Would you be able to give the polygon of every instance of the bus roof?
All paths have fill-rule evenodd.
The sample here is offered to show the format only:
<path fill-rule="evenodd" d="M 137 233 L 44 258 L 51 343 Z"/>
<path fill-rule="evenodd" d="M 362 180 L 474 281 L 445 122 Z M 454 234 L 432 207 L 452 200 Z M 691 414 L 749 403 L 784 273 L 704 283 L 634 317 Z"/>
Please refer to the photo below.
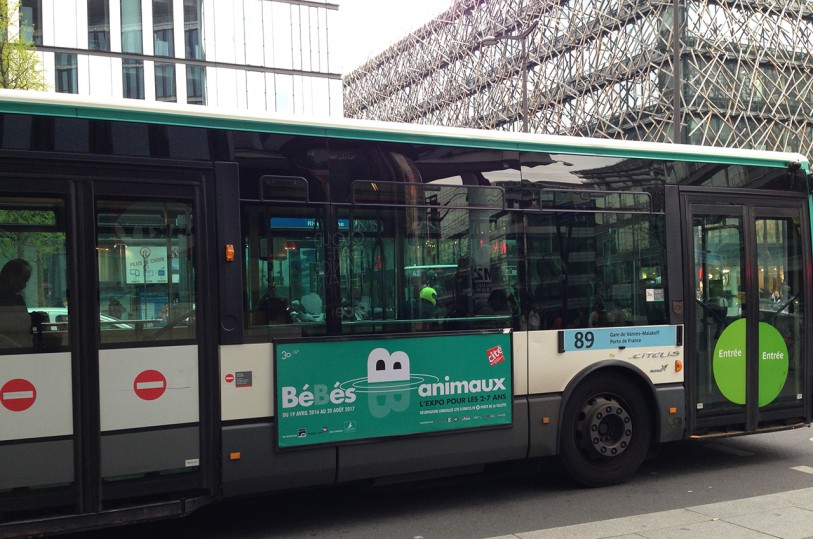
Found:
<path fill-rule="evenodd" d="M 642 158 L 653 158 L 728 164 L 745 164 L 784 168 L 795 162 L 810 173 L 808 158 L 798 153 L 738 149 L 704 146 L 520 133 L 492 130 L 457 128 L 351 119 L 317 118 L 300 115 L 286 115 L 241 111 L 181 104 L 91 98 L 68 94 L 0 89 L 0 112 L 88 119 L 124 121 L 193 127 L 318 136 L 377 141 L 455 146 L 515 151 L 532 151 Z"/>

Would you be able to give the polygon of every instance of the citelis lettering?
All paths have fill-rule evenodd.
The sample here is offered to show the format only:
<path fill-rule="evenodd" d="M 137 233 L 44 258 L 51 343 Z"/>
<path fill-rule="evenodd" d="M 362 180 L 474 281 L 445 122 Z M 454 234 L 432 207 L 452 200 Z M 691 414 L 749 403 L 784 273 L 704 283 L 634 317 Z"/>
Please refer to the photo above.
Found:
<path fill-rule="evenodd" d="M 635 354 L 631 356 L 631 359 L 649 359 L 653 358 L 657 359 L 666 358 L 676 357 L 680 356 L 680 351 L 674 350 L 675 351 L 653 352 L 644 352 Z"/>

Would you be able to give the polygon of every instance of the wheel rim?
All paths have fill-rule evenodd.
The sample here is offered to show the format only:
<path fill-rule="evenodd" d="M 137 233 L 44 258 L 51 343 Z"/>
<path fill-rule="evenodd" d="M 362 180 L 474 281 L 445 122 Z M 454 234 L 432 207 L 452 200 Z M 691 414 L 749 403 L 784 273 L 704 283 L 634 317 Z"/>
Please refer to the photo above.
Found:
<path fill-rule="evenodd" d="M 576 428 L 577 442 L 581 450 L 593 458 L 611 458 L 619 456 L 629 448 L 633 434 L 633 423 L 632 418 L 624 405 L 613 396 L 600 396 L 588 400 L 582 408 L 578 415 Z"/>

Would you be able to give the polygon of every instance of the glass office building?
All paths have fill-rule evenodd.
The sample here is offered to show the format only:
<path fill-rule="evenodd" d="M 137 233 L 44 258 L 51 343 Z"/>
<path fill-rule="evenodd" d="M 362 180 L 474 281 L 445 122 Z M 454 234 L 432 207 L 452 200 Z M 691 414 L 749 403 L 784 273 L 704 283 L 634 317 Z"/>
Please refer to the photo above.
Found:
<path fill-rule="evenodd" d="M 315 0 L 21 0 L 21 17 L 27 29 L 26 38 L 34 42 L 42 58 L 47 82 L 53 91 L 100 97 L 185 103 L 257 111 L 342 116 L 342 93 L 339 63 L 329 53 L 338 30 L 338 4 Z"/>
<path fill-rule="evenodd" d="M 813 1 L 805 0 L 455 0 L 450 9 L 345 77 L 345 115 L 350 117 L 536 132 L 775 150 L 792 150 L 813 156 L 813 12 Z"/>

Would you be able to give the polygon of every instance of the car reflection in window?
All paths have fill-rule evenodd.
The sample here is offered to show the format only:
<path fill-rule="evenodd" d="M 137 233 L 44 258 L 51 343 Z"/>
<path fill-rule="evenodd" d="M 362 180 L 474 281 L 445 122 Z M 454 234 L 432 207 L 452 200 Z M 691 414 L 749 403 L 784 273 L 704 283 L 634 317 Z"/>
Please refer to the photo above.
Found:
<path fill-rule="evenodd" d="M 68 321 L 68 309 L 56 307 L 32 307 L 28 309 L 30 313 L 38 312 L 48 316 L 44 321 L 47 330 L 52 331 L 66 330 Z M 102 329 L 128 329 L 132 330 L 134 328 L 133 324 L 122 322 L 111 316 L 100 313 L 99 317 L 100 323 Z"/>

